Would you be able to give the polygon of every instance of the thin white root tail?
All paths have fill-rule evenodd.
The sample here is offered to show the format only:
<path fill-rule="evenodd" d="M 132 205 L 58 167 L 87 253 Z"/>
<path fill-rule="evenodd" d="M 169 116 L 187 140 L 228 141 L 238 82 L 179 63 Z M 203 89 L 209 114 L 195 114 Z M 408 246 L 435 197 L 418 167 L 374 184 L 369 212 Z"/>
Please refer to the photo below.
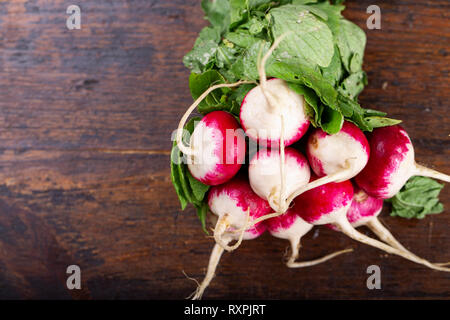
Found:
<path fill-rule="evenodd" d="M 423 259 L 409 253 L 390 246 L 380 241 L 371 238 L 361 233 L 354 229 L 348 221 L 346 216 L 342 216 L 335 224 L 342 232 L 351 238 L 355 240 L 373 247 L 375 247 L 388 253 L 397 255 L 416 263 L 421 264 L 435 270 L 447 272 L 450 272 L 450 268 L 447 268 L 435 265 L 426 260 Z"/>
<path fill-rule="evenodd" d="M 404 247 L 391 233 L 381 222 L 378 218 L 375 217 L 369 221 L 366 225 L 371 231 L 375 233 L 379 239 L 393 247 L 418 258 L 418 259 L 422 259 Z M 450 261 L 445 263 L 431 263 L 437 266 L 442 267 L 450 265 Z"/>
<path fill-rule="evenodd" d="M 413 254 L 401 244 L 381 222 L 377 217 L 375 217 L 365 224 L 367 225 L 366 226 L 382 241 L 388 244 L 393 247 L 406 252 Z"/>
<path fill-rule="evenodd" d="M 215 275 L 215 272 L 219 263 L 221 257 L 224 251 L 224 250 L 221 246 L 216 243 L 213 249 L 210 257 L 208 266 L 206 274 L 204 279 L 193 294 L 192 300 L 200 300 L 202 297 L 204 292 L 211 282 Z"/>
<path fill-rule="evenodd" d="M 208 89 L 190 106 L 182 117 L 179 123 L 177 130 L 176 139 L 177 145 L 180 151 L 187 155 L 195 155 L 194 149 L 193 151 L 190 146 L 184 145 L 183 140 L 183 129 L 187 120 L 189 116 L 204 99 L 213 91 L 220 88 L 230 88 L 239 86 L 245 84 L 254 83 L 254 81 L 246 81 L 242 80 L 235 83 L 229 84 L 218 84 L 213 86 Z"/>
<path fill-rule="evenodd" d="M 428 177 L 443 181 L 449 183 L 450 181 L 450 176 L 432 169 L 423 166 L 418 164 L 415 165 L 414 175 Z"/>
<path fill-rule="evenodd" d="M 353 251 L 352 247 L 347 249 L 338 251 L 337 251 L 331 254 L 329 254 L 321 258 L 314 260 L 302 262 L 297 262 L 291 261 L 291 258 L 286 264 L 286 266 L 290 268 L 300 268 L 314 266 L 322 263 L 332 259 L 342 254 L 349 253 Z"/>
<path fill-rule="evenodd" d="M 447 263 L 435 263 L 435 265 L 442 267 L 449 266 L 450 264 L 450 262 L 445 262 Z"/>

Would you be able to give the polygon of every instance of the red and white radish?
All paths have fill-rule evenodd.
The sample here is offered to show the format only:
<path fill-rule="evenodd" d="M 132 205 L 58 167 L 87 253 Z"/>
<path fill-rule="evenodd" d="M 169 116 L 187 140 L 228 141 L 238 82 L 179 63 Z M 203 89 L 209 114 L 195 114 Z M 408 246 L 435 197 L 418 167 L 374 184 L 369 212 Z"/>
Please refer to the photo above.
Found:
<path fill-rule="evenodd" d="M 193 177 L 207 185 L 218 185 L 224 183 L 232 178 L 239 170 L 245 159 L 246 146 L 244 133 L 240 128 L 238 123 L 232 115 L 223 111 L 214 111 L 204 116 L 196 126 L 190 139 L 190 147 L 194 154 L 188 155 L 188 168 Z"/>
<path fill-rule="evenodd" d="M 313 227 L 313 225 L 306 222 L 295 212 L 299 209 L 295 206 L 285 213 L 277 217 L 266 220 L 265 222 L 268 232 L 273 236 L 277 238 L 288 240 L 291 246 L 291 254 L 286 264 L 289 268 L 297 268 L 313 266 L 331 259 L 343 253 L 352 251 L 352 249 L 342 250 L 312 261 L 295 262 L 299 255 L 302 237 L 308 233 Z"/>
<path fill-rule="evenodd" d="M 258 223 L 247 229 L 248 222 L 271 212 L 271 209 L 267 201 L 263 200 L 254 193 L 247 180 L 241 176 L 237 176 L 228 182 L 211 188 L 208 195 L 208 202 L 210 210 L 218 219 L 214 232 L 216 243 L 211 254 L 207 271 L 205 278 L 196 291 L 193 299 L 200 299 L 214 276 L 219 260 L 225 249 L 230 251 L 236 248 L 242 240 L 250 240 L 258 237 L 267 229 L 263 223 Z M 234 240 L 238 240 L 237 244 L 231 248 L 228 244 Z M 246 232 L 236 232 L 244 228 Z"/>
<path fill-rule="evenodd" d="M 242 126 L 248 136 L 259 143 L 260 145 L 267 146 L 279 145 L 282 134 L 281 132 L 283 126 L 283 133 L 284 145 L 288 146 L 299 140 L 307 132 L 310 122 L 305 111 L 305 101 L 303 96 L 290 89 L 285 81 L 280 79 L 271 79 L 266 82 L 264 90 L 262 85 L 257 86 L 248 92 L 242 103 L 240 111 L 240 118 Z M 268 94 L 277 102 L 275 106 L 271 105 L 266 97 Z M 285 119 L 282 125 L 280 121 L 281 116 Z"/>
<path fill-rule="evenodd" d="M 355 240 L 380 249 L 389 253 L 398 255 L 409 260 L 426 266 L 432 269 L 449 272 L 450 269 L 435 265 L 410 253 L 390 246 L 384 243 L 369 237 L 357 231 L 350 223 L 347 218 L 347 213 L 352 203 L 354 192 L 352 184 L 349 180 L 337 183 L 329 183 L 310 190 L 298 196 L 295 200 L 295 205 L 303 208 L 297 212 L 303 219 L 309 223 L 316 225 L 332 224 L 349 237 Z"/>
<path fill-rule="evenodd" d="M 209 94 L 215 90 L 222 88 L 231 88 L 239 86 L 243 84 L 247 84 L 254 83 L 253 81 L 246 81 L 242 80 L 235 83 L 229 84 L 225 83 L 219 84 L 212 86 L 205 91 L 188 109 L 184 114 L 179 122 L 178 127 L 176 133 L 176 141 L 178 149 L 184 154 L 191 157 L 199 156 L 201 154 L 196 150 L 194 150 L 189 144 L 188 146 L 184 144 L 183 139 L 184 127 L 190 115 L 197 107 Z M 239 149 L 235 150 L 236 160 L 241 160 L 241 157 L 245 158 L 245 144 L 243 148 L 239 147 Z M 203 135 L 197 134 L 200 135 L 200 140 L 197 144 L 201 147 L 205 142 L 207 145 L 209 137 L 204 137 Z M 243 140 L 238 137 L 238 144 L 241 145 Z M 232 132 L 233 136 L 237 134 L 236 131 Z M 235 129 L 235 124 L 232 124 L 231 127 Z M 230 142 L 235 143 L 234 137 Z M 223 141 L 222 143 L 222 150 L 228 150 L 223 148 Z M 242 148 L 244 151 L 244 156 L 242 156 Z M 205 141 L 202 139 L 205 138 Z M 237 161 L 238 163 L 241 161 Z M 226 140 L 225 143 L 226 146 Z"/>
<path fill-rule="evenodd" d="M 450 176 L 438 172 L 419 165 L 415 162 L 414 151 L 412 143 L 406 131 L 398 125 L 375 129 L 369 136 L 369 140 L 371 151 L 369 162 L 364 169 L 355 179 L 358 185 L 362 188 L 369 194 L 375 197 L 385 199 L 390 198 L 397 194 L 407 181 L 411 177 L 416 175 L 421 176 L 425 176 L 445 181 L 450 183 Z"/>
<path fill-rule="evenodd" d="M 295 190 L 307 184 L 310 178 L 310 171 L 308 163 L 305 156 L 295 149 L 289 147 L 284 150 L 284 172 L 281 172 L 281 164 L 282 160 L 279 151 L 272 149 L 262 149 L 255 154 L 250 161 L 249 168 L 249 176 L 250 184 L 254 192 L 262 198 L 268 201 L 273 210 L 282 213 L 286 211 L 287 205 L 284 200 Z"/>
<path fill-rule="evenodd" d="M 307 155 L 311 168 L 320 179 L 310 182 L 309 184 L 298 189 L 290 195 L 286 202 L 290 203 L 297 196 L 306 191 L 330 182 L 341 182 L 355 177 L 366 165 L 369 159 L 370 149 L 367 139 L 361 130 L 356 126 L 348 121 L 344 121 L 341 131 L 333 135 L 327 133 L 320 129 L 315 129 L 308 138 L 307 149 Z"/>

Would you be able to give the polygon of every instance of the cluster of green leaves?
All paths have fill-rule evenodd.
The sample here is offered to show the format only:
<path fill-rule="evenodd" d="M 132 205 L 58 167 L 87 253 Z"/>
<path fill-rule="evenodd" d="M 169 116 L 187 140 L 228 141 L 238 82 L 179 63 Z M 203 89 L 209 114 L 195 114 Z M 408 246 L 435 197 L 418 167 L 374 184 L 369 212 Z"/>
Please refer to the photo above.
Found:
<path fill-rule="evenodd" d="M 209 186 L 205 185 L 194 178 L 189 171 L 186 164 L 187 162 L 186 155 L 183 155 L 177 146 L 176 140 L 174 141 L 171 154 L 171 179 L 181 204 L 182 210 L 184 210 L 189 202 L 191 203 L 196 207 L 198 216 L 202 224 L 203 229 L 207 234 L 206 225 L 206 216 L 209 208 L 206 199 L 206 194 L 209 189 Z M 185 143 L 188 138 L 188 134 L 191 135 L 194 130 L 196 122 L 200 121 L 200 117 L 194 117 L 186 124 L 183 139 Z"/>
<path fill-rule="evenodd" d="M 432 179 L 425 177 L 414 176 L 408 181 L 399 193 L 387 201 L 392 204 L 392 209 L 391 216 L 397 216 L 410 219 L 413 218 L 422 219 L 429 214 L 437 214 L 443 212 L 443 204 L 439 202 L 439 195 L 444 185 L 439 183 Z"/>
<path fill-rule="evenodd" d="M 364 109 L 358 104 L 358 96 L 367 84 L 367 77 L 362 68 L 366 39 L 365 32 L 340 14 L 345 7 L 335 0 L 333 4 L 324 0 L 223 0 L 219 1 L 203 0 L 202 5 L 210 24 L 201 31 L 193 49 L 184 58 L 184 64 L 193 71 L 189 82 L 193 98 L 197 97 L 213 84 L 241 80 L 258 80 L 257 62 L 259 57 L 269 49 L 274 40 L 283 35 L 287 35 L 267 62 L 266 69 L 268 76 L 283 79 L 296 91 L 305 95 L 308 104 L 307 110 L 313 125 L 331 134 L 339 132 L 345 119 L 354 123 L 365 131 L 371 131 L 375 128 L 399 123 L 400 121 L 387 118 L 385 113 Z M 241 88 L 220 90 L 211 94 L 199 107 L 199 111 L 204 114 L 214 110 L 225 110 L 237 115 L 243 98 L 253 86 L 247 85 Z"/>

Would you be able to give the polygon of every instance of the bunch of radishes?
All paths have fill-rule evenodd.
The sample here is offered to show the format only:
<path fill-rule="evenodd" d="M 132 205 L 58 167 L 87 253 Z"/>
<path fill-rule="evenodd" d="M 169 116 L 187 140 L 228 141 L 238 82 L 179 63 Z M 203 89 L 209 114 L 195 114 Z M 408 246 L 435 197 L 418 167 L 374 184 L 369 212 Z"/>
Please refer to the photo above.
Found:
<path fill-rule="evenodd" d="M 431 177 L 449 182 L 450 177 L 416 164 L 411 140 L 403 128 L 386 118 L 376 126 L 367 129 L 359 117 L 366 113 L 378 115 L 377 110 L 363 111 L 356 102 L 341 95 L 334 97 L 328 85 L 318 78 L 320 74 L 303 65 L 297 76 L 310 71 L 304 83 L 315 81 L 315 95 L 328 104 L 327 109 L 314 108 L 314 115 L 310 111 L 314 102 L 306 91 L 297 90 L 280 77 L 267 79 L 266 63 L 280 44 L 306 16 L 318 25 L 307 32 L 316 32 L 326 26 L 310 14 L 309 9 L 321 19 L 330 13 L 328 22 L 338 42 L 341 30 L 335 26 L 332 17 L 340 19 L 344 28 L 350 25 L 340 17 L 341 8 L 322 1 L 316 6 L 283 6 L 283 16 L 289 17 L 292 11 L 299 10 L 300 20 L 292 20 L 293 27 L 273 41 L 271 48 L 261 48 L 256 62 L 258 77 L 229 84 L 218 72 L 207 71 L 200 76 L 190 75 L 196 84 L 206 81 L 211 85 L 203 92 L 190 88 L 196 100 L 181 119 L 176 135 L 175 154 L 183 154 L 188 170 L 185 174 L 183 166 L 178 168 L 172 178 L 177 189 L 177 174 L 186 175 L 188 179 L 179 184 L 177 192 L 180 199 L 191 198 L 199 211 L 200 218 L 204 224 L 206 207 L 212 213 L 215 245 L 210 258 L 206 276 L 193 295 L 199 300 L 212 279 L 223 252 L 237 249 L 243 240 L 255 239 L 267 230 L 272 236 L 290 241 L 291 254 L 286 263 L 289 268 L 307 267 L 326 261 L 351 249 L 336 252 L 314 261 L 297 262 L 301 238 L 316 225 L 325 225 L 348 236 L 353 239 L 436 270 L 449 271 L 443 264 L 432 263 L 413 254 L 401 245 L 377 218 L 382 209 L 383 201 L 397 194 L 410 177 L 417 175 Z M 218 105 L 227 99 L 229 90 L 246 93 L 239 107 L 239 118 L 226 111 L 203 112 L 205 116 L 187 132 L 183 130 L 190 114 L 198 107 L 205 111 L 209 102 Z M 271 74 L 282 74 L 290 79 L 287 67 L 295 64 L 274 64 Z M 333 118 L 334 130 L 323 130 L 325 121 L 320 126 L 314 116 Z M 382 241 L 361 234 L 355 228 L 366 224 Z M 362 64 L 356 50 L 351 56 L 351 61 L 341 61 L 351 72 L 353 64 Z M 331 98 L 341 100 L 340 112 L 333 109 Z M 274 36 L 284 24 L 276 20 L 271 32 Z M 302 153 L 295 143 L 302 140 L 306 146 L 306 156 Z M 207 50 L 207 42 L 198 41 L 197 50 Z M 192 58 L 200 52 L 193 49 L 188 60 L 203 62 Z M 287 51 L 277 57 L 288 60 L 292 58 Z M 214 95 L 214 90 L 225 90 L 226 96 Z M 283 49 L 290 51 L 293 37 Z M 341 56 L 348 57 L 345 45 L 342 49 Z M 213 35 L 209 29 L 200 38 Z M 227 34 L 241 44 L 236 34 Z M 243 50 L 243 61 L 251 61 L 247 57 Z M 366 136 L 361 129 L 371 131 Z M 305 30 L 297 30 L 306 37 Z M 270 21 L 270 11 L 266 18 Z"/>
<path fill-rule="evenodd" d="M 188 168 L 194 178 L 211 187 L 208 196 L 209 209 L 218 218 L 214 230 L 215 245 L 205 279 L 193 298 L 200 298 L 213 276 L 220 257 L 224 250 L 230 251 L 236 249 L 242 241 L 256 238 L 267 230 L 275 237 L 290 240 L 292 253 L 287 265 L 292 268 L 311 265 L 317 262 L 296 263 L 301 238 L 315 225 L 329 225 L 356 240 L 437 270 L 446 271 L 450 269 L 415 256 L 398 243 L 376 218 L 381 210 L 383 200 L 396 194 L 412 175 L 422 175 L 449 181 L 449 176 L 425 168 L 415 163 L 412 143 L 406 132 L 398 125 L 375 129 L 368 137 L 356 126 L 350 122 L 345 121 L 339 134 L 330 135 L 318 128 L 310 130 L 306 144 L 306 157 L 291 145 L 305 136 L 310 123 L 305 111 L 305 98 L 291 90 L 283 80 L 272 79 L 253 88 L 246 96 L 241 106 L 240 123 L 230 114 L 224 111 L 215 111 L 204 116 L 194 129 L 189 146 L 183 145 L 181 138 L 178 142 L 182 149 L 189 157 Z M 258 142 L 259 150 L 252 155 L 248 167 L 242 167 L 246 153 L 246 141 L 242 129 L 252 139 Z M 360 225 L 368 225 L 385 243 L 368 237 L 355 230 Z M 229 244 L 234 240 L 238 241 L 233 247 Z M 336 254 L 317 261 L 325 261 Z"/>

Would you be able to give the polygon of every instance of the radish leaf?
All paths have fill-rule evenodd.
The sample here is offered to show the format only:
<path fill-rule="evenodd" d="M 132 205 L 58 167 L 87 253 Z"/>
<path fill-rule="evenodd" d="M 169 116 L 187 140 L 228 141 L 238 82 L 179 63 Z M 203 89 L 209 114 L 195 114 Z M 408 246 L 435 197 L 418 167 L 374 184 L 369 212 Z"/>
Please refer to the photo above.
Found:
<path fill-rule="evenodd" d="M 437 214 L 443 212 L 443 204 L 438 201 L 439 194 L 444 185 L 437 182 L 431 178 L 415 176 L 409 180 L 397 195 L 387 201 L 392 204 L 392 209 L 391 216 L 397 216 L 409 219 L 413 218 L 422 219 L 428 214 Z"/>

